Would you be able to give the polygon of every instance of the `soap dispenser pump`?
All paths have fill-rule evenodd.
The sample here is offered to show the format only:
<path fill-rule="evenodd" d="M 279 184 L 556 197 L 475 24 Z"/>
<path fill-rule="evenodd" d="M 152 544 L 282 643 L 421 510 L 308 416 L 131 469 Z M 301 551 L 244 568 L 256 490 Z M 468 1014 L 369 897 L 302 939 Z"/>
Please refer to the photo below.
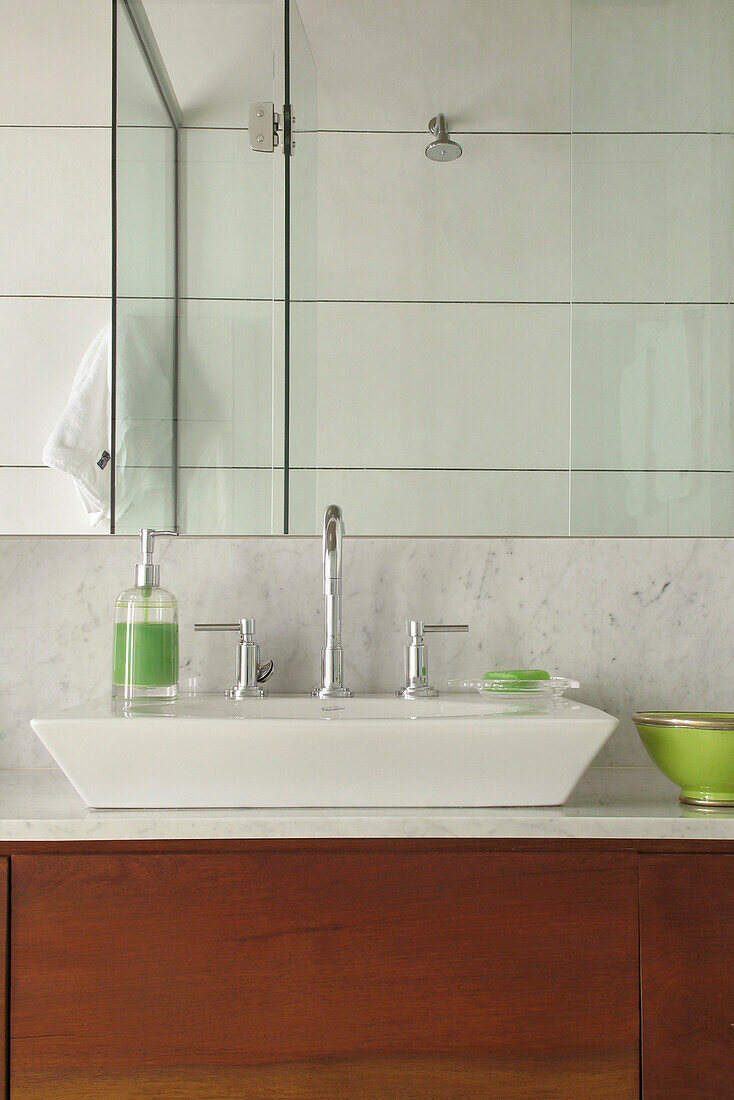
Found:
<path fill-rule="evenodd" d="M 128 700 L 169 700 L 178 697 L 179 650 L 178 645 L 178 605 L 174 595 L 160 586 L 160 566 L 153 561 L 155 537 L 163 535 L 176 535 L 177 532 L 141 528 L 141 558 L 134 569 L 134 586 L 120 593 L 116 603 L 113 650 L 113 697 Z"/>

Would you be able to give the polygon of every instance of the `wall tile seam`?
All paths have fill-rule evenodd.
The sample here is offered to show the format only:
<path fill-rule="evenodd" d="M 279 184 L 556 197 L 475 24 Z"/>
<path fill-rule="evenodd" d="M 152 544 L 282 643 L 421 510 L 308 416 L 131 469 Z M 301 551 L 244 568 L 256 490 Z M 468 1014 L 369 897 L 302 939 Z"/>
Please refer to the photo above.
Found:
<path fill-rule="evenodd" d="M 0 122 L 0 130 L 96 130 L 109 131 L 113 128 L 110 123 L 5 123 Z"/>
<path fill-rule="evenodd" d="M 286 301 L 284 297 L 233 297 L 211 296 L 195 296 L 181 295 L 178 300 L 182 303 L 189 302 L 197 302 L 208 303 L 213 302 L 236 303 L 247 303 L 282 304 Z M 120 295 L 117 300 L 137 300 L 132 298 Z M 294 300 L 290 299 L 291 305 Z"/>
<path fill-rule="evenodd" d="M 619 475 L 646 474 L 654 475 L 665 474 L 679 475 L 684 474 L 731 476 L 734 470 L 730 469 L 664 468 L 595 468 L 562 466 L 554 467 L 528 467 L 434 466 L 380 466 L 369 464 L 354 466 L 327 464 L 307 465 L 290 463 L 288 467 L 290 471 L 323 471 L 341 473 L 372 473 L 376 472 L 393 473 L 478 473 L 501 474 L 509 473 L 546 474 L 607 474 Z M 178 469 L 193 470 L 252 470 L 261 471 L 282 470 L 284 465 L 260 464 L 219 464 L 215 465 L 179 463 Z M 204 423 L 231 423 L 227 421 L 187 418 L 179 418 L 179 423 L 189 424 Z M 153 464 L 149 465 L 139 465 L 128 463 L 127 469 L 169 469 L 168 465 Z M 42 465 L 0 463 L 0 468 L 46 468 Z"/>
<path fill-rule="evenodd" d="M 601 129 L 593 130 L 464 130 L 451 128 L 450 133 L 455 135 L 485 137 L 570 137 L 626 137 L 649 136 L 712 137 L 722 136 L 729 137 L 734 136 L 734 130 L 607 130 Z M 321 128 L 313 130 L 297 130 L 296 134 L 307 135 L 329 134 L 338 136 L 345 135 L 416 136 L 428 134 L 428 130 L 410 130 L 368 129 L 370 130 Z"/>
<path fill-rule="evenodd" d="M 728 535 L 577 535 L 464 535 L 442 534 L 427 536 L 405 535 L 349 535 L 349 540 L 384 542 L 404 541 L 408 542 L 453 541 L 473 541 L 485 544 L 491 542 L 513 542 L 530 543 L 542 541 L 592 544 L 618 542 L 624 544 L 666 543 L 673 547 L 684 542 L 709 543 L 720 542 L 730 548 L 733 538 Z M 221 540 L 227 543 L 237 540 L 247 542 L 280 539 L 287 545 L 294 541 L 308 540 L 321 545 L 322 534 L 306 535 L 281 533 L 274 535 L 226 535 L 221 534 L 201 535 L 178 535 L 177 542 L 183 544 L 187 539 L 206 540 Z M 64 539 L 91 539 L 96 542 L 99 537 L 91 532 L 61 534 L 53 533 L 38 535 L 0 533 L 0 539 L 8 541 L 34 539 L 44 541 Z M 106 536 L 116 541 L 124 538 L 135 539 L 139 542 L 139 534 L 117 534 Z"/>
<path fill-rule="evenodd" d="M 543 300 L 517 299 L 397 299 L 360 298 L 348 299 L 325 298 L 290 298 L 290 304 L 319 305 L 409 305 L 511 306 L 530 307 L 637 307 L 641 306 L 678 308 L 687 307 L 701 307 L 706 308 L 721 307 L 730 308 L 733 303 L 728 300 L 712 300 L 702 301 L 697 299 L 675 300 L 666 298 L 654 299 L 548 299 Z M 272 299 L 204 298 L 183 300 L 214 301 L 262 301 L 267 302 Z"/>
<path fill-rule="evenodd" d="M 106 301 L 111 303 L 113 298 L 108 294 L 95 295 L 85 294 L 74 294 L 60 293 L 56 294 L 40 293 L 36 294 L 26 293 L 12 293 L 6 292 L 0 294 L 0 301 L 5 300 L 34 300 L 41 301 L 45 300 L 74 301 Z M 128 300 L 149 300 L 136 298 Z"/>
<path fill-rule="evenodd" d="M 731 308 L 733 302 L 724 300 L 692 300 L 680 301 L 668 299 L 610 300 L 556 300 L 492 299 L 481 300 L 459 299 L 376 299 L 290 298 L 290 305 L 421 305 L 493 306 L 536 307 L 620 307 L 713 308 Z M 33 300 L 112 301 L 110 294 L 36 293 L 0 291 L 0 300 Z M 181 296 L 178 302 L 202 302 L 282 304 L 286 300 L 282 297 L 233 297 L 211 296 Z M 162 295 L 117 295 L 117 301 L 174 301 L 174 297 Z"/>

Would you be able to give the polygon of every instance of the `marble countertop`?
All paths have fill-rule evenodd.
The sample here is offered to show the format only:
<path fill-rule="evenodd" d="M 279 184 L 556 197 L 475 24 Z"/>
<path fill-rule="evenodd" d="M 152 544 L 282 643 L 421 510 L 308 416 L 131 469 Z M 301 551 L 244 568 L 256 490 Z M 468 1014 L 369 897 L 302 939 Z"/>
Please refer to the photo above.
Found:
<path fill-rule="evenodd" d="M 654 768 L 593 767 L 588 770 L 564 807 L 492 809 L 336 809 L 88 810 L 59 769 L 0 770 L 0 841 L 57 841 L 342 838 L 390 837 L 395 838 L 624 838 L 645 839 L 734 840 L 734 811 L 702 811 L 679 805 L 677 789 Z"/>

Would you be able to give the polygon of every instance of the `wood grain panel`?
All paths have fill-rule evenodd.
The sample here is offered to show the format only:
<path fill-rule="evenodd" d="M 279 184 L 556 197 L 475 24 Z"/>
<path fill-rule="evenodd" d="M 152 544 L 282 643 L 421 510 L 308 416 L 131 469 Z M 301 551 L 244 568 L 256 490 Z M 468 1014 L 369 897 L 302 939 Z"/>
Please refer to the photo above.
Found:
<path fill-rule="evenodd" d="M 9 928 L 9 859 L 0 857 L 0 1096 L 7 1099 L 8 1073 L 8 992 L 9 975 L 8 971 L 9 953 L 9 944 L 8 940 Z"/>
<path fill-rule="evenodd" d="M 298 850 L 245 855 L 27 855 L 13 860 L 11 1072 L 13 1100 L 77 1097 L 300 1097 L 451 1099 L 535 1097 L 624 1100 L 638 1096 L 637 857 L 631 853 L 585 855 L 407 851 L 394 844 L 381 850 L 321 853 Z"/>
<path fill-rule="evenodd" d="M 465 1100 L 480 1097 L 484 1100 L 594 1100 L 598 1097 L 621 1098 L 630 1096 L 630 1073 L 626 1055 L 606 1062 L 602 1073 L 596 1057 L 579 1058 L 567 1065 L 557 1059 L 514 1058 L 503 1062 L 495 1058 L 442 1056 L 432 1058 L 404 1057 L 396 1058 L 355 1058 L 341 1062 L 327 1060 L 296 1064 L 253 1065 L 238 1067 L 159 1069 L 128 1069 L 110 1074 L 102 1070 L 62 1077 L 55 1071 L 28 1071 L 23 1078 L 23 1093 L 13 1090 L 13 1095 L 60 1100 L 229 1100 L 233 1098 L 252 1098 L 258 1100 Z M 637 1085 L 633 1096 L 640 1096 Z"/>
<path fill-rule="evenodd" d="M 640 866 L 641 972 L 643 1059 L 643 1100 L 723 1100 L 734 1095 L 734 857 L 727 855 L 642 856 Z"/>

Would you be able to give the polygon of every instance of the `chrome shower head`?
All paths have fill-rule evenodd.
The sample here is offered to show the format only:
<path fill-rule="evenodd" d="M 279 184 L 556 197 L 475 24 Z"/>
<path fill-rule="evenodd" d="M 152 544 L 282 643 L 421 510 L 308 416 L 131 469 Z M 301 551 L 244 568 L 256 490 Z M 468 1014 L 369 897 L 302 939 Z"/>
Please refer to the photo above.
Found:
<path fill-rule="evenodd" d="M 449 161 L 457 159 L 462 155 L 462 147 L 448 136 L 444 114 L 439 114 L 428 123 L 429 132 L 435 135 L 435 139 L 426 147 L 425 154 L 429 159 L 436 161 Z"/>

